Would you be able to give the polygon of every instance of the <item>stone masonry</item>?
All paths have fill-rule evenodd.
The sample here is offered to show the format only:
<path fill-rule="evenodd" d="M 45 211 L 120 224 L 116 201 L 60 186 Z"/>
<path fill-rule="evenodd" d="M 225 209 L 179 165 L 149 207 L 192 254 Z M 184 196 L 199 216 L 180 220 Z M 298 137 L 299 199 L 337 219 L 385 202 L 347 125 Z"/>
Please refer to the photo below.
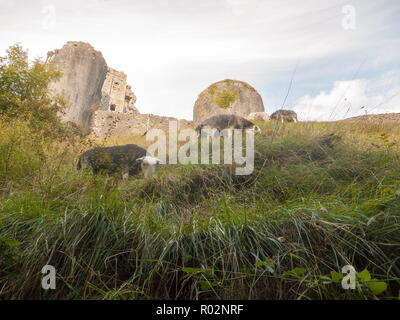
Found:
<path fill-rule="evenodd" d="M 102 87 L 102 97 L 100 110 L 106 110 L 125 113 L 128 112 L 135 112 L 137 111 L 134 105 L 136 101 L 136 97 L 127 83 L 127 77 L 125 73 L 116 70 L 109 67 L 107 71 L 106 78 Z"/>
<path fill-rule="evenodd" d="M 60 80 L 51 84 L 50 89 L 54 95 L 62 95 L 67 101 L 67 107 L 61 112 L 60 117 L 65 121 L 70 121 L 79 124 L 87 131 L 89 131 L 93 114 L 100 104 L 102 96 L 101 90 L 107 73 L 107 66 L 101 52 L 96 51 L 89 43 L 68 41 L 61 49 L 48 52 L 46 63 L 53 63 L 57 68 L 63 72 L 62 76 Z"/>
<path fill-rule="evenodd" d="M 171 117 L 167 117 L 150 114 L 130 113 L 125 113 L 110 111 L 100 111 L 95 112 L 91 134 L 93 138 L 104 139 L 111 137 L 118 136 L 143 135 L 150 129 L 160 129 L 167 132 L 169 125 L 169 121 L 178 121 L 178 129 L 194 128 L 193 122 L 188 120 L 178 119 Z"/>
<path fill-rule="evenodd" d="M 101 53 L 97 51 L 88 43 L 68 41 L 63 48 L 48 52 L 47 63 L 53 63 L 63 74 L 60 80 L 51 84 L 50 88 L 54 94 L 59 94 L 65 97 L 67 101 L 67 107 L 60 115 L 64 121 L 71 121 L 80 125 L 94 138 L 104 139 L 113 136 L 142 135 L 151 128 L 167 130 L 170 120 L 176 120 L 180 129 L 193 127 L 192 121 L 180 120 L 170 117 L 165 117 L 149 114 L 141 114 L 135 106 L 136 97 L 127 83 L 127 75 L 123 72 L 108 67 Z"/>

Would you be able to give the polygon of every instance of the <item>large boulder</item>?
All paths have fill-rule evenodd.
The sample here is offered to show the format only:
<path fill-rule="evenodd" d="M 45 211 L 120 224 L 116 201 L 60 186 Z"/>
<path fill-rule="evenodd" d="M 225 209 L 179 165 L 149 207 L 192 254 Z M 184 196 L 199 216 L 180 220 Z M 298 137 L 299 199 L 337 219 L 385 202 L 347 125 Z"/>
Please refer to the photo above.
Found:
<path fill-rule="evenodd" d="M 193 120 L 196 124 L 202 121 L 202 120 L 218 114 L 234 114 L 245 117 L 254 112 L 264 112 L 264 107 L 262 99 L 258 92 L 251 86 L 245 82 L 227 79 L 215 83 L 211 85 L 199 95 L 194 105 Z"/>
<path fill-rule="evenodd" d="M 100 52 L 95 50 L 90 44 L 82 42 L 75 42 L 69 41 L 60 49 L 48 53 L 47 62 L 55 65 L 63 74 L 60 80 L 51 84 L 50 88 L 54 94 L 62 95 L 67 101 L 67 105 L 60 117 L 65 121 L 71 121 L 82 125 L 85 130 L 90 130 L 91 119 L 94 112 L 101 103 L 102 97 L 102 87 L 106 77 L 107 71 L 107 65 L 105 60 Z"/>

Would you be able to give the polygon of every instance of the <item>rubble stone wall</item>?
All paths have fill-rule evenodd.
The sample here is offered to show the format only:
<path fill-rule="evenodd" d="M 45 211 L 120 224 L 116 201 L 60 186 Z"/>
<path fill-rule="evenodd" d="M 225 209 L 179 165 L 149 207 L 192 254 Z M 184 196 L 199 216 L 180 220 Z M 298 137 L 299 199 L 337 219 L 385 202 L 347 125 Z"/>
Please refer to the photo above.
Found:
<path fill-rule="evenodd" d="M 178 119 L 171 117 L 166 117 L 150 114 L 140 114 L 139 112 L 125 113 L 99 110 L 95 112 L 93 119 L 92 130 L 92 138 L 105 139 L 114 136 L 144 135 L 149 129 L 159 129 L 167 131 L 169 127 L 169 121 L 178 121 L 178 129 L 194 128 L 193 122 L 188 120 Z"/>

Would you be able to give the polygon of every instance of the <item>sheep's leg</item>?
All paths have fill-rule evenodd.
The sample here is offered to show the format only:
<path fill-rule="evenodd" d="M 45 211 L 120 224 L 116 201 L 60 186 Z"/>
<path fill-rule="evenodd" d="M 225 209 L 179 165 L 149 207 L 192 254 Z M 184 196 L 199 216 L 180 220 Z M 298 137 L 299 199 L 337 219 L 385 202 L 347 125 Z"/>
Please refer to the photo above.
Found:
<path fill-rule="evenodd" d="M 141 167 L 143 172 L 144 177 L 146 180 L 149 176 L 149 166 L 142 163 Z"/>
<path fill-rule="evenodd" d="M 229 141 L 232 139 L 234 129 L 233 128 L 229 128 L 227 131 L 228 134 L 227 137 Z"/>
<path fill-rule="evenodd" d="M 150 176 L 152 176 L 153 178 L 155 171 L 155 165 L 151 165 L 149 168 L 149 172 Z"/>
<path fill-rule="evenodd" d="M 129 178 L 129 168 L 127 167 L 123 167 L 122 170 L 122 179 L 125 180 Z"/>

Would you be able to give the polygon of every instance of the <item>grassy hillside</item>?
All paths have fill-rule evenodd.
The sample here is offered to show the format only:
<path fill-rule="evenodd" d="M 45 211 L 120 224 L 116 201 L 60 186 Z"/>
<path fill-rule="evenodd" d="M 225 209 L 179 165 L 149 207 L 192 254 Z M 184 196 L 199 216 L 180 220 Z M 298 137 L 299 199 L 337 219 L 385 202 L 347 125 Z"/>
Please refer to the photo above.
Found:
<path fill-rule="evenodd" d="M 4 122 L 0 123 L 0 280 L 0 298 L 82 299 L 227 299 L 398 299 L 400 287 L 400 126 L 396 124 L 326 123 L 260 124 L 264 132 L 256 138 L 256 160 L 254 173 L 250 176 L 235 176 L 232 167 L 212 165 L 163 166 L 155 178 L 145 180 L 140 177 L 123 181 L 117 177 L 99 176 L 74 170 L 79 153 L 96 143 L 77 137 L 69 137 L 57 142 L 30 128 L 22 121 Z M 343 265 L 353 265 L 358 272 L 359 285 L 356 290 L 342 290 L 340 273 Z M 41 268 L 48 263 L 56 267 L 57 273 L 57 289 L 46 291 L 41 288 Z M 145 143 L 142 137 L 126 137 L 104 142 L 106 144 Z"/>

